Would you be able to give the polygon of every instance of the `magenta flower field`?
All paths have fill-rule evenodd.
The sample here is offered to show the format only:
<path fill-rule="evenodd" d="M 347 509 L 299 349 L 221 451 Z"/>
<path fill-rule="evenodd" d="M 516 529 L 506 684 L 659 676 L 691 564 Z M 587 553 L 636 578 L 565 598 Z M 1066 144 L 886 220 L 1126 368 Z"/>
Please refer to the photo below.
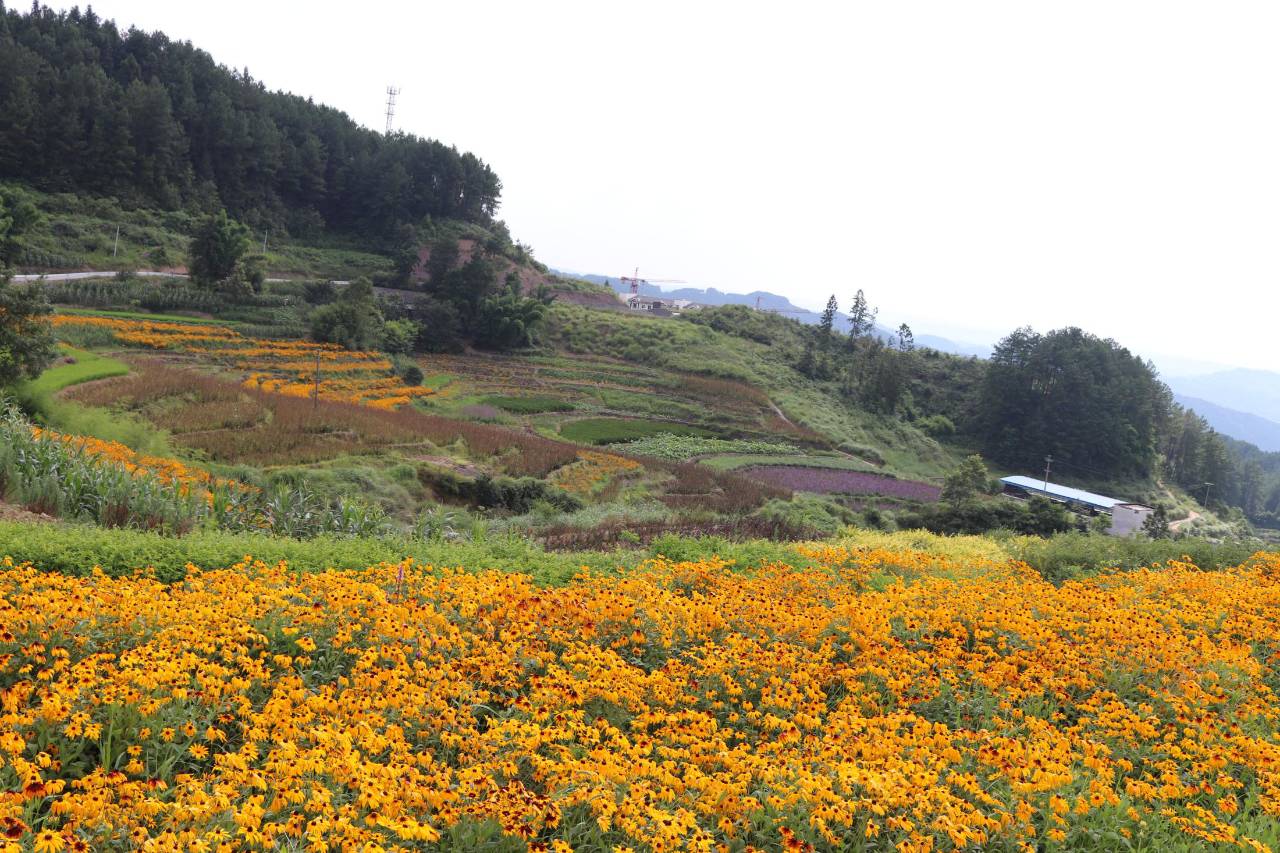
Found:
<path fill-rule="evenodd" d="M 928 483 L 898 479 L 881 475 L 862 472 L 789 465 L 764 465 L 742 469 L 739 473 L 754 479 L 791 490 L 827 494 L 875 494 L 910 500 L 937 501 L 941 491 L 939 487 Z"/>

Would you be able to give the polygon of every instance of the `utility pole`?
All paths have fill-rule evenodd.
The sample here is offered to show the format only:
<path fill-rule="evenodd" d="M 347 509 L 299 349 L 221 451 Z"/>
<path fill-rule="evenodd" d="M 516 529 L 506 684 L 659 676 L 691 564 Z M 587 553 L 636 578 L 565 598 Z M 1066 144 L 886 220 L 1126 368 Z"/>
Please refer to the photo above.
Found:
<path fill-rule="evenodd" d="M 1053 457 L 1050 455 L 1046 455 L 1045 460 L 1046 464 L 1044 478 L 1044 491 L 1048 492 L 1048 487 L 1051 465 L 1053 461 Z"/>
<path fill-rule="evenodd" d="M 315 354 L 315 367 L 313 391 L 313 413 L 317 411 L 320 392 L 319 381 L 320 383 L 320 351 L 318 347 Z"/>
<path fill-rule="evenodd" d="M 118 247 L 118 243 L 120 232 L 120 227 L 118 224 L 116 231 L 113 246 L 113 258 L 117 257 Z"/>
<path fill-rule="evenodd" d="M 1205 491 L 1204 500 L 1202 505 L 1207 508 L 1208 504 L 1209 493 L 1211 488 L 1214 484 L 1209 482 L 1204 483 Z"/>
<path fill-rule="evenodd" d="M 264 230 L 263 242 L 262 247 L 262 254 L 265 255 L 267 250 L 267 232 Z"/>

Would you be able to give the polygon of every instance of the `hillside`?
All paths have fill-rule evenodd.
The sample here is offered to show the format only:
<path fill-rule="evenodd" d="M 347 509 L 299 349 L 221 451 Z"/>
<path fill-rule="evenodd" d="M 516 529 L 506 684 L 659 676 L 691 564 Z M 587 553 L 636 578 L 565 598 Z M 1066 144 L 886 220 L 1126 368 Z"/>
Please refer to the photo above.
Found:
<path fill-rule="evenodd" d="M 134 29 L 124 32 L 89 9 L 60 13 L 38 5 L 26 14 L 0 7 L 0 147 L 0 180 L 19 180 L 47 191 L 112 196 L 167 210 L 221 206 L 257 229 L 312 239 L 326 233 L 359 234 L 375 244 L 391 245 L 401 225 L 417 225 L 426 217 L 485 223 L 493 217 L 502 188 L 498 177 L 479 158 L 442 143 L 402 134 L 387 136 L 358 125 L 341 112 L 286 93 L 271 91 L 246 73 L 229 70 L 191 44 Z"/>
<path fill-rule="evenodd" d="M 924 334 L 900 337 L 870 320 L 840 315 L 826 332 L 784 297 L 689 288 L 671 293 L 708 305 L 678 318 L 630 316 L 611 295 L 622 283 L 597 276 L 570 278 L 547 269 L 493 217 L 501 184 L 478 159 L 430 141 L 373 133 L 328 108 L 301 101 L 219 66 L 206 53 L 156 34 L 119 31 L 90 12 L 58 14 L 36 6 L 30 14 L 5 13 L 1 39 L 16 75 L 1 93 L 30 138 L 76 140 L 10 149 L 0 173 L 22 181 L 0 185 L 9 207 L 34 211 L 4 250 L 21 270 L 119 269 L 117 279 L 43 283 L 43 292 L 62 307 L 62 343 L 124 361 L 132 373 L 89 407 L 132 420 L 187 463 L 234 465 L 230 454 L 206 458 L 224 421 L 181 438 L 163 412 L 185 404 L 180 393 L 149 397 L 143 386 L 201 388 L 196 401 L 215 411 L 232 395 L 231 386 L 197 383 L 196 373 L 260 390 L 398 410 L 435 439 L 393 442 L 390 454 L 379 435 L 416 427 L 343 426 L 360 440 L 333 444 L 340 454 L 362 457 L 335 483 L 316 469 L 334 462 L 310 454 L 261 459 L 243 476 L 258 490 L 290 481 L 325 482 L 322 499 L 338 502 L 355 488 L 401 526 L 439 499 L 545 536 L 557 525 L 579 529 L 642 509 L 656 526 L 722 525 L 767 519 L 791 528 L 833 528 L 859 514 L 870 524 L 959 522 L 919 516 L 963 457 L 981 449 L 1001 473 L 1026 473 L 1054 452 L 1059 480 L 1143 500 L 1163 499 L 1159 467 L 1172 487 L 1218 483 L 1217 500 L 1261 518 L 1269 512 L 1270 484 L 1257 489 L 1244 461 L 1195 418 L 1169 425 L 1162 388 L 1128 352 L 1074 329 L 1037 337 L 1047 350 L 1016 369 L 1002 391 L 993 391 L 989 363 L 946 353 L 966 346 Z M 214 280 L 179 279 L 195 237 L 221 205 L 252 227 L 238 239 L 256 254 Z M 279 406 L 248 396 L 237 403 L 260 440 L 313 445 L 303 426 L 274 435 Z M 268 362 L 229 361 L 188 324 L 210 322 Z M 611 469 L 570 501 L 562 482 L 593 466 Z M 65 426 L 74 390 L 30 412 Z M 352 376 L 341 382 L 289 354 L 336 359 Z M 1064 363 L 1073 378 L 1052 396 L 1027 393 Z M 244 126 L 279 145 L 230 154 Z M 528 469 L 493 449 L 504 444 L 546 457 Z M 77 173 L 112 157 L 128 167 L 95 180 Z M 98 87 L 92 99 L 58 73 L 63 64 Z M 529 477 L 539 482 L 495 494 L 489 479 Z M 417 471 L 420 489 L 390 482 L 400 464 Z M 965 528 L 1005 522 L 990 502 Z M 98 139 L 115 114 L 129 119 L 124 135 Z M 166 365 L 138 361 L 135 350 L 162 349 Z M 170 271 L 173 279 L 130 277 L 136 268 Z M 1095 421 L 1103 430 L 1082 427 L 1086 401 Z M 1116 370 L 1091 373 L 1085 362 L 1110 363 Z M 142 126 L 173 144 L 155 147 Z M 622 453 L 581 456 L 607 444 Z M 34 109 L 29 93 L 41 91 L 46 107 Z M 661 460 L 631 468 L 628 456 Z"/>

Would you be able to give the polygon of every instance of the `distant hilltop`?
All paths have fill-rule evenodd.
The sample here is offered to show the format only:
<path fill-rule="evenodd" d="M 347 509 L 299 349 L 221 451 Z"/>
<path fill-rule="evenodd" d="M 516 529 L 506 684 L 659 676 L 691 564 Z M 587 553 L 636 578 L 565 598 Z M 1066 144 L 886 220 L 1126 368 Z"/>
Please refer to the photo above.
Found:
<path fill-rule="evenodd" d="M 820 314 L 793 304 L 788 298 L 771 292 L 758 290 L 743 294 L 726 292 L 713 288 L 680 287 L 662 288 L 655 285 L 642 286 L 642 294 L 659 296 L 665 301 L 677 301 L 709 306 L 730 305 L 744 305 L 781 313 L 806 324 L 815 325 L 820 322 Z M 986 358 L 991 354 L 991 346 L 960 342 L 915 330 L 915 345 L 953 354 Z M 619 294 L 630 293 L 629 285 L 614 277 L 554 270 L 555 274 L 610 287 Z M 886 338 L 892 337 L 894 331 L 877 325 L 876 332 Z M 847 325 L 847 314 L 837 313 L 837 324 Z"/>

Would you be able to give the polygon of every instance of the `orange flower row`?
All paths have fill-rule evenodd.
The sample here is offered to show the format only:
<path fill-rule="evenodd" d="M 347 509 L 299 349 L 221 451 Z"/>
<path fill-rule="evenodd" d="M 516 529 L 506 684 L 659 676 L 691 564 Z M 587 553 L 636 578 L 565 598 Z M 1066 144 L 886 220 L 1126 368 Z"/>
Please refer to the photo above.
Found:
<path fill-rule="evenodd" d="M 293 340 L 270 340 L 245 337 L 225 326 L 190 323 L 165 322 L 76 315 L 54 315 L 56 327 L 92 327 L 109 329 L 121 344 L 208 356 L 238 369 L 252 372 L 245 384 L 293 396 L 308 397 L 313 395 L 318 377 L 321 399 L 367 404 L 379 408 L 395 408 L 432 393 L 429 389 L 407 385 L 397 377 L 388 375 L 394 366 L 382 353 L 346 350 L 336 345 Z"/>

